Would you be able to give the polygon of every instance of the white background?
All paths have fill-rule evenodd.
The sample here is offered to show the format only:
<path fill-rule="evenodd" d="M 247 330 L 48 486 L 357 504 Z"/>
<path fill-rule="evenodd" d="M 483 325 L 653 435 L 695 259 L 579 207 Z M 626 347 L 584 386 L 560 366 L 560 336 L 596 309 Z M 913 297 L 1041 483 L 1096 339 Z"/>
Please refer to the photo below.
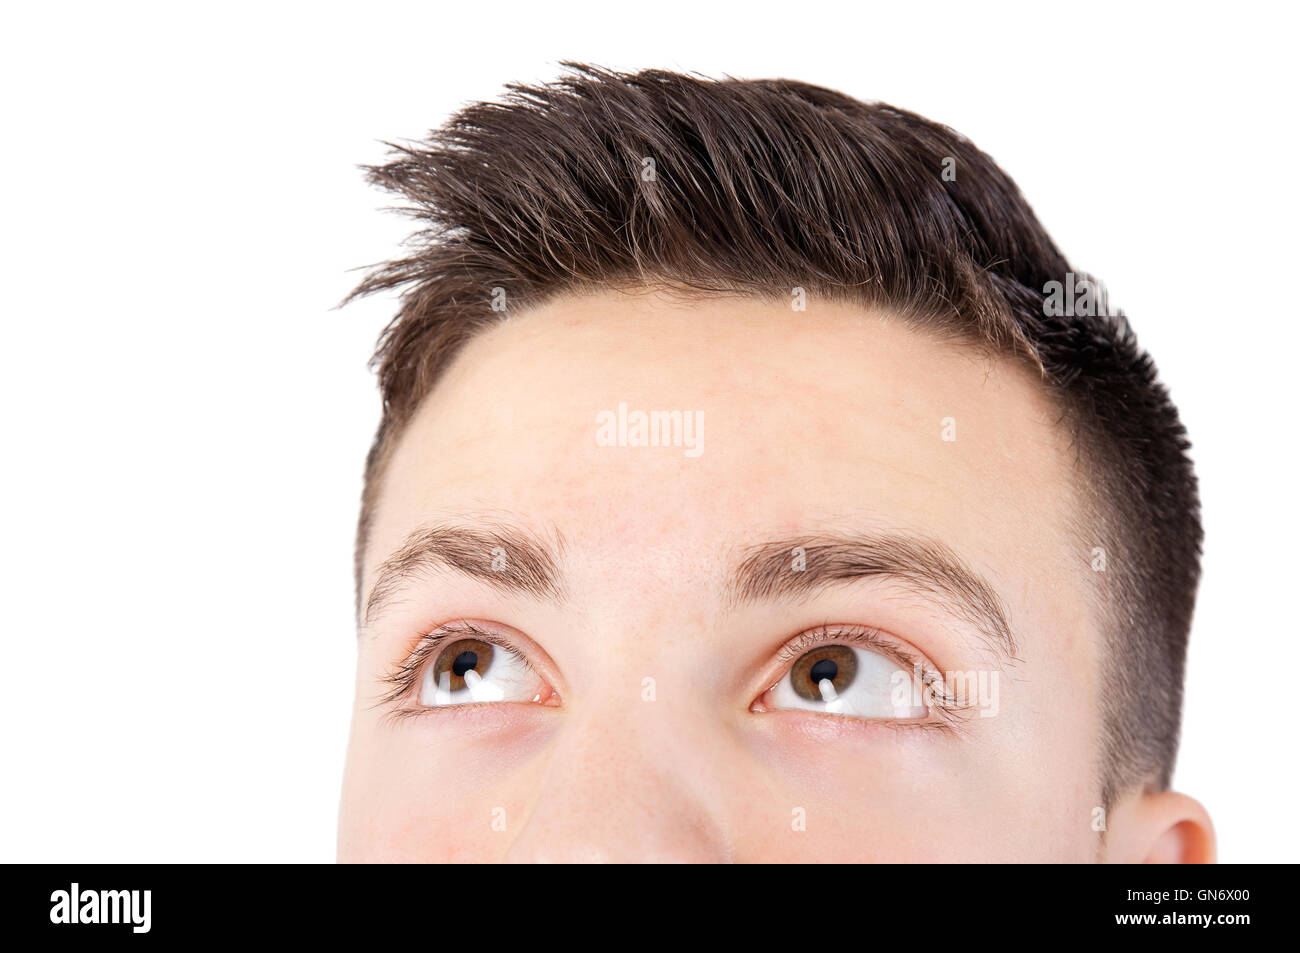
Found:
<path fill-rule="evenodd" d="M 1295 829 L 1295 677 L 1300 659 L 1295 603 L 1296 171 L 1294 29 L 1282 8 L 1235 3 L 1214 13 L 1089 3 L 1080 14 L 1027 5 L 797 4 L 653 3 L 249 5 L 15 5 L 6 12 L 0 80 L 3 91 L 0 364 L 0 587 L 0 859 L 38 861 L 330 861 L 350 701 L 353 655 L 351 548 L 362 463 L 378 414 L 377 390 L 364 365 L 394 297 L 332 310 L 369 264 L 391 256 L 410 228 L 355 167 L 384 159 L 382 140 L 418 138 L 467 101 L 498 96 L 504 82 L 552 80 L 566 58 L 622 69 L 657 67 L 745 77 L 789 76 L 917 111 L 966 133 L 1013 176 L 1075 267 L 1098 273 L 1156 358 L 1194 440 L 1208 530 L 1205 575 L 1191 646 L 1183 745 L 1176 784 L 1209 806 L 1225 861 L 1300 860 Z"/>

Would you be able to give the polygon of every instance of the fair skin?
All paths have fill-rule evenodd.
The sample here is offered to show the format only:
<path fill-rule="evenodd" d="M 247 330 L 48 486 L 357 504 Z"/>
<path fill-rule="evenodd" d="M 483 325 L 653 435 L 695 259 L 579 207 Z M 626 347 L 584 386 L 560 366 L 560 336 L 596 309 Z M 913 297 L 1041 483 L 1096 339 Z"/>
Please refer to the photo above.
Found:
<path fill-rule="evenodd" d="M 339 859 L 346 861 L 1212 861 L 1214 833 L 1202 807 L 1180 793 L 1128 794 L 1108 814 L 1104 841 L 1095 829 L 1099 627 L 1089 600 L 1087 548 L 1067 527 L 1077 505 L 1070 447 L 1032 370 L 856 306 L 811 300 L 806 311 L 750 299 L 687 300 L 662 293 L 605 293 L 557 299 L 479 335 L 461 352 L 405 429 L 387 469 L 365 555 L 356 697 L 340 818 Z M 629 408 L 702 413 L 700 454 L 675 446 L 599 445 L 597 413 Z M 907 658 L 927 671 L 983 673 L 987 688 L 960 710 L 884 700 L 892 671 L 914 672 Z M 436 629 L 443 639 L 416 659 L 411 690 L 384 703 L 391 676 Z M 828 579 L 817 554 L 830 543 L 853 570 Z M 804 655 L 839 667 L 799 668 Z"/>

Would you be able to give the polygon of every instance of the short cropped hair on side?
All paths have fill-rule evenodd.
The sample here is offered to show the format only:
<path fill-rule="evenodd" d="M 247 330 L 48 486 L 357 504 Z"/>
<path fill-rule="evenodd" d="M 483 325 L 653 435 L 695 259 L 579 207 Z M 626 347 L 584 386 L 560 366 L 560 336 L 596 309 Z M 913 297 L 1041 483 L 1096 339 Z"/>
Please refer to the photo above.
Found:
<path fill-rule="evenodd" d="M 388 457 L 409 418 L 455 354 L 474 334 L 504 318 L 492 303 L 503 291 L 513 313 L 564 293 L 653 286 L 688 295 L 741 295 L 789 301 L 791 290 L 888 310 L 914 326 L 968 341 L 1031 366 L 1059 407 L 1078 453 L 1079 557 L 1085 567 L 1100 546 L 1107 571 L 1088 573 L 1105 643 L 1100 681 L 1099 789 L 1106 807 L 1126 790 L 1168 788 L 1178 745 L 1185 654 L 1199 577 L 1202 536 L 1197 485 L 1178 414 L 1124 316 L 1102 308 L 1051 307 L 1046 290 L 1091 280 L 1070 267 L 1009 177 L 985 154 L 949 128 L 899 109 L 796 81 L 715 79 L 658 70 L 624 73 L 568 62 L 566 75 L 547 85 L 510 85 L 502 101 L 473 104 L 419 142 L 391 146 L 390 162 L 365 168 L 369 181 L 401 197 L 419 226 L 403 257 L 374 266 L 344 301 L 388 289 L 403 289 L 398 313 L 382 334 L 374 358 L 383 399 L 382 419 L 367 461 L 356 557 L 358 600 L 368 528 Z"/>

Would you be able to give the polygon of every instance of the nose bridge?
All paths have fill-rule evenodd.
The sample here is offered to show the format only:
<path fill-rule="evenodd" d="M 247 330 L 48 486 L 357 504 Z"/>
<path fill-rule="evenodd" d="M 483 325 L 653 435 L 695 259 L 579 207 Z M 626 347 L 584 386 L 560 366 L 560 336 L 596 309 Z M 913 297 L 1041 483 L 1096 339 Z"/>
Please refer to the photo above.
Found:
<path fill-rule="evenodd" d="M 702 729 L 703 717 L 693 717 L 691 704 L 661 700 L 656 689 L 634 681 L 623 690 L 609 685 L 574 713 L 554 744 L 526 821 L 506 859 L 524 861 L 713 861 L 729 859 L 730 849 L 724 823 L 720 747 L 722 739 Z"/>

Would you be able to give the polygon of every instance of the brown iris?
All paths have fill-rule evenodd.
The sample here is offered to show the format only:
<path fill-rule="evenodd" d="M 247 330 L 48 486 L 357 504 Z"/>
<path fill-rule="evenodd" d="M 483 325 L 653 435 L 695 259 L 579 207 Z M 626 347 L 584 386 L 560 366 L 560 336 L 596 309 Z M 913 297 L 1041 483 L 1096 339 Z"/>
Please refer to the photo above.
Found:
<path fill-rule="evenodd" d="M 796 693 L 803 698 L 812 701 L 823 701 L 820 685 L 823 680 L 829 680 L 837 695 L 846 690 L 852 683 L 856 674 L 857 664 L 856 655 L 850 647 L 839 645 L 821 646 L 806 653 L 796 661 L 791 671 L 791 681 Z"/>
<path fill-rule="evenodd" d="M 489 643 L 474 639 L 462 639 L 449 644 L 442 651 L 436 660 L 432 674 L 433 684 L 452 693 L 466 689 L 465 673 L 473 670 L 481 677 L 485 676 L 490 668 L 494 652 L 493 646 Z M 444 673 L 449 673 L 445 686 L 443 681 Z"/>

